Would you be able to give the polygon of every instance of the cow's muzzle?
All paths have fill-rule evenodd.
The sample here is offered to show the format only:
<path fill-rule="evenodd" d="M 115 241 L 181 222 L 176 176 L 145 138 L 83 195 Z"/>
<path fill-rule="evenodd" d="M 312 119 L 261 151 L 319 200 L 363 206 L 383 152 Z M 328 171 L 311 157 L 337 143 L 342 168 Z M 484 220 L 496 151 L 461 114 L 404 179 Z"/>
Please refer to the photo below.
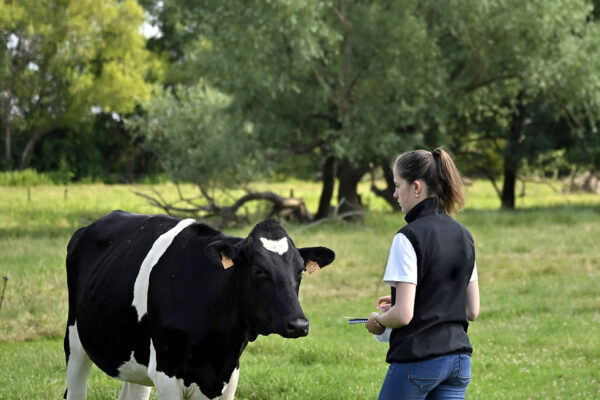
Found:
<path fill-rule="evenodd" d="M 303 318 L 296 318 L 296 319 L 289 321 L 287 324 L 285 332 L 281 335 L 287 338 L 296 338 L 300 337 L 307 336 L 309 331 L 309 323 L 307 319 Z"/>

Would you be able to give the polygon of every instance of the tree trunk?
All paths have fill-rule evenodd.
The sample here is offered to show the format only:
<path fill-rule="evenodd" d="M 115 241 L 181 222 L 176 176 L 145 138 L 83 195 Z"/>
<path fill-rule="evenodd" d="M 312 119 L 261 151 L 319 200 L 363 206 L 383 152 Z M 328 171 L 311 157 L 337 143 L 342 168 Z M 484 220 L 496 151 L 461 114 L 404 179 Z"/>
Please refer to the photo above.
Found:
<path fill-rule="evenodd" d="M 9 53 L 9 58 L 7 64 L 11 78 L 10 86 L 4 88 L 5 95 L 4 108 L 4 128 L 5 151 L 4 158 L 6 163 L 5 167 L 12 169 L 13 165 L 12 152 L 12 145 L 11 116 L 14 96 L 18 78 L 28 64 L 29 62 L 29 57 L 13 58 Z M 18 40 L 17 45 L 13 53 L 19 55 L 22 50 L 23 40 Z M 2 36 L 2 44 L 5 49 L 7 45 L 4 36 Z"/>
<path fill-rule="evenodd" d="M 349 161 L 345 160 L 340 163 L 338 170 L 339 187 L 338 190 L 338 213 L 341 215 L 347 214 L 343 218 L 347 220 L 361 218 L 362 206 L 361 198 L 358 193 L 358 185 L 361 179 L 368 170 L 368 167 L 356 166 Z"/>
<path fill-rule="evenodd" d="M 21 155 L 19 167 L 20 171 L 24 170 L 28 166 L 32 156 L 35 144 L 39 141 L 40 138 L 44 136 L 45 132 L 41 131 L 37 131 L 31 136 L 26 145 Z"/>
<path fill-rule="evenodd" d="M 3 117 L 4 125 L 4 145 L 5 143 L 4 161 L 5 167 L 9 169 L 12 168 L 11 129 L 11 93 L 8 89 L 6 98 L 4 102 L 4 119 Z"/>
<path fill-rule="evenodd" d="M 343 56 L 341 68 L 341 80 L 340 95 L 338 105 L 338 110 L 343 122 L 350 115 L 351 109 L 352 75 L 351 77 L 352 55 L 352 43 L 351 38 L 352 24 L 347 18 L 345 5 L 345 1 L 341 0 L 338 3 L 338 16 L 340 21 L 343 40 L 342 44 L 343 52 Z"/>
<path fill-rule="evenodd" d="M 331 206 L 331 201 L 333 196 L 337 166 L 337 162 L 334 156 L 329 156 L 326 160 L 323 166 L 322 177 L 322 189 L 319 203 L 319 207 L 314 219 L 317 220 L 325 219 L 329 217 Z"/>
<path fill-rule="evenodd" d="M 524 127 L 525 113 L 525 108 L 523 104 L 523 94 L 521 91 L 517 98 L 516 109 L 511 123 L 507 140 L 507 144 L 504 153 L 504 180 L 501 197 L 501 209 L 515 209 L 515 190 L 518 172 L 523 156 L 522 152 L 521 140 L 522 132 Z"/>
<path fill-rule="evenodd" d="M 516 176 L 517 178 L 516 172 L 514 168 L 508 164 L 507 160 L 505 160 L 504 171 L 504 178 L 502 191 L 501 198 L 501 209 L 509 209 L 511 210 L 515 208 L 515 196 Z"/>
<path fill-rule="evenodd" d="M 352 72 L 352 24 L 348 18 L 344 0 L 338 0 L 338 7 L 335 11 L 339 19 L 342 36 L 342 41 L 341 80 L 339 96 L 337 103 L 337 111 L 340 119 L 345 127 L 351 127 L 351 117 L 353 104 L 352 99 L 352 91 L 353 85 Z M 339 182 L 338 193 L 338 214 L 343 216 L 344 219 L 348 220 L 362 217 L 362 209 L 361 200 L 357 189 L 359 181 L 369 169 L 360 166 L 356 166 L 348 160 L 341 160 L 338 165 L 338 178 Z"/>
<path fill-rule="evenodd" d="M 10 122 L 9 118 L 10 118 L 8 109 L 11 107 L 7 103 L 6 107 L 7 111 L 5 113 L 4 123 L 5 123 L 4 131 L 5 137 L 5 155 L 4 153 L 5 167 L 7 168 L 11 168 L 12 161 L 11 152 L 11 137 Z M 6 102 L 8 103 L 8 99 Z"/>
<path fill-rule="evenodd" d="M 384 199 L 392 208 L 394 212 L 400 211 L 401 209 L 398 205 L 398 201 L 393 197 L 395 190 L 395 186 L 393 178 L 393 171 L 387 163 L 382 163 L 381 167 L 384 174 L 384 178 L 386 182 L 386 187 L 383 189 L 378 188 L 375 184 L 375 179 L 373 179 L 371 187 L 371 191 L 376 195 Z"/>

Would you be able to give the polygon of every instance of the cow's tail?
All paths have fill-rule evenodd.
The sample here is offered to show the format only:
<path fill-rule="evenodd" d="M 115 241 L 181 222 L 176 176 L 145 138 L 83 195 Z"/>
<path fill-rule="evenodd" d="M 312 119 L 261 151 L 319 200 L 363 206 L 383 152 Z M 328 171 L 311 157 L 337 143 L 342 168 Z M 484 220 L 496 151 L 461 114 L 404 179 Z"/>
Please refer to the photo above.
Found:
<path fill-rule="evenodd" d="M 68 369 L 71 346 L 69 338 L 70 327 L 75 326 L 76 312 L 76 291 L 79 272 L 78 264 L 79 242 L 83 233 L 86 228 L 80 228 L 72 236 L 67 246 L 66 268 L 68 295 L 68 313 L 64 343 L 65 360 Z M 63 399 L 67 399 L 68 391 L 68 387 L 64 393 Z"/>
<path fill-rule="evenodd" d="M 68 313 L 64 343 L 65 354 L 67 363 L 68 363 L 69 353 L 69 327 L 75 325 L 76 311 L 76 299 L 77 295 L 76 291 L 79 272 L 79 265 L 78 258 L 79 248 L 78 244 L 86 228 L 79 228 L 73 235 L 67 246 L 66 267 L 68 294 Z"/>
<path fill-rule="evenodd" d="M 68 325 L 74 324 L 75 312 L 75 304 L 77 283 L 79 274 L 79 242 L 86 228 L 79 228 L 73 235 L 67 246 L 66 267 L 66 273 L 67 277 L 69 314 L 68 317 Z"/>

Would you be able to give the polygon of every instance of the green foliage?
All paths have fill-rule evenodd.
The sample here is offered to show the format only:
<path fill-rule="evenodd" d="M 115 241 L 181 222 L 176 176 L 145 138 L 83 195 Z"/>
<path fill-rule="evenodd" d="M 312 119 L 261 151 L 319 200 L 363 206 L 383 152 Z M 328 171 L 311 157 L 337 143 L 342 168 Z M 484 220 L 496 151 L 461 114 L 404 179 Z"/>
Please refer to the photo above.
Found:
<path fill-rule="evenodd" d="M 317 141 L 323 141 L 323 153 L 359 160 L 373 160 L 418 143 L 419 135 L 410 138 L 402 137 L 395 132 L 397 126 L 416 125 L 418 133 L 424 129 L 421 122 L 437 118 L 432 99 L 441 95 L 442 74 L 436 68 L 438 52 L 435 46 L 427 37 L 425 26 L 412 15 L 406 5 L 384 5 L 379 3 L 341 2 L 337 4 L 311 0 L 290 2 L 255 3 L 247 5 L 241 12 L 230 13 L 225 5 L 199 7 L 193 18 L 202 22 L 196 25 L 198 40 L 192 49 L 197 54 L 192 63 L 201 76 L 235 98 L 249 120 L 253 121 L 263 142 L 277 145 L 282 150 L 306 146 Z M 344 53 L 344 46 L 348 41 L 352 47 L 351 57 Z M 345 68 L 349 70 L 349 76 L 344 78 Z M 261 51 L 247 51 L 258 47 Z M 413 68 L 422 64 L 425 68 Z"/>
<path fill-rule="evenodd" d="M 117 180 L 112 176 L 122 170 L 129 180 L 133 174 L 126 165 L 136 164 L 141 151 L 113 143 L 116 134 L 128 139 L 120 128 L 94 125 L 103 115 L 132 113 L 140 102 L 148 104 L 148 112 L 132 124 L 172 177 L 207 185 L 245 182 L 264 173 L 312 175 L 330 155 L 365 167 L 379 164 L 408 149 L 445 144 L 470 171 L 496 179 L 508 164 L 529 169 L 555 151 L 562 151 L 569 161 L 592 168 L 600 166 L 600 135 L 597 128 L 600 106 L 600 35 L 594 2 L 581 0 L 547 1 L 494 0 L 385 2 L 301 0 L 249 2 L 242 7 L 236 1 L 158 0 L 97 1 L 1 0 L 0 5 L 0 109 L 0 125 L 5 139 L 12 134 L 12 148 L 3 154 L 5 168 L 16 166 L 9 158 L 21 155 L 20 166 L 30 165 L 39 170 L 57 170 L 57 179 Z M 162 31 L 147 43 L 138 28 L 147 17 Z M 518 111 L 524 115 L 519 134 L 509 135 Z M 173 89 L 151 93 L 149 81 L 158 81 Z M 300 153 L 303 159 L 289 161 Z M 125 147 L 124 155 L 113 155 Z"/>
<path fill-rule="evenodd" d="M 107 112 L 130 113 L 139 101 L 150 98 L 150 87 L 146 81 L 146 74 L 149 69 L 157 66 L 145 48 L 145 40 L 139 29 L 144 18 L 143 11 L 135 0 L 116 1 L 70 0 L 56 1 L 23 0 L 21 1 L 0 1 L 0 20 L 2 44 L 0 48 L 0 89 L 3 93 L 2 108 L 3 135 L 25 136 L 23 148 L 8 150 L 7 156 L 13 152 L 21 155 L 20 168 L 27 166 L 34 145 L 53 129 L 68 127 L 75 129 L 81 124 L 90 123 L 93 107 Z"/>
<path fill-rule="evenodd" d="M 446 144 L 470 171 L 495 179 L 507 168 L 518 171 L 525 161 L 530 165 L 551 151 L 563 150 L 570 159 L 597 165 L 596 144 L 588 151 L 581 151 L 599 140 L 594 127 L 600 105 L 598 29 L 590 2 L 571 0 L 557 2 L 505 0 L 370 2 L 349 1 L 325 2 L 317 0 L 250 2 L 240 9 L 232 2 L 174 0 L 166 3 L 149 0 L 142 2 L 164 32 L 154 43 L 163 51 L 173 47 L 169 76 L 175 81 L 191 86 L 199 79 L 230 98 L 236 114 L 226 113 L 225 120 L 252 124 L 255 142 L 260 144 L 263 156 L 276 163 L 288 163 L 291 154 L 310 154 L 320 166 L 329 155 L 364 166 L 390 160 L 395 154 L 417 147 L 431 147 Z"/>
<path fill-rule="evenodd" d="M 43 173 L 39 173 L 32 169 L 26 169 L 22 171 L 8 171 L 0 172 L 0 186 L 37 186 L 43 184 L 50 184 L 54 181 L 47 175 Z"/>
<path fill-rule="evenodd" d="M 181 0 L 159 6 L 153 1 L 144 2 L 148 10 L 156 15 L 165 30 L 164 36 L 156 41 L 163 46 L 174 41 L 176 49 L 182 49 L 172 61 L 170 75 L 178 78 L 187 85 L 201 78 L 202 82 L 229 96 L 236 114 L 226 113 L 225 120 L 238 119 L 238 124 L 252 124 L 255 140 L 261 145 L 263 157 L 275 163 L 288 162 L 291 156 L 301 153 L 312 154 L 318 167 L 329 154 L 364 162 L 390 157 L 397 151 L 410 148 L 422 140 L 424 130 L 433 130 L 438 126 L 438 110 L 430 99 L 442 97 L 443 73 L 436 69 L 439 53 L 434 43 L 428 39 L 425 27 L 405 6 L 347 2 L 343 11 L 331 3 L 313 0 L 249 3 L 240 8 L 229 2 L 192 2 Z M 351 24 L 353 53 L 351 59 L 344 55 L 344 24 Z M 417 126 L 412 136 L 398 135 L 396 127 Z M 341 75 L 347 63 L 351 64 L 351 81 L 341 82 Z M 418 64 L 430 64 L 425 68 L 412 68 Z M 172 22 L 175 15 L 180 25 Z"/>
<path fill-rule="evenodd" d="M 252 123 L 245 123 L 236 117 L 236 109 L 231 107 L 232 98 L 201 82 L 193 87 L 177 87 L 172 90 L 159 90 L 151 102 L 147 103 L 145 114 L 139 117 L 131 118 L 127 124 L 143 137 L 145 148 L 157 155 L 161 163 L 171 178 L 177 181 L 186 181 L 195 183 L 205 188 L 214 187 L 226 187 L 234 184 L 238 185 L 260 176 L 261 169 L 267 164 L 257 155 L 259 147 L 255 140 L 255 132 Z"/>
<path fill-rule="evenodd" d="M 598 141 L 595 124 L 600 106 L 600 87 L 597 75 L 600 50 L 597 46 L 598 22 L 592 18 L 592 8 L 589 2 L 574 0 L 557 2 L 535 1 L 492 1 L 457 1 L 425 7 L 425 14 L 435 19 L 431 29 L 439 41 L 448 81 L 448 92 L 453 103 L 449 110 L 448 130 L 451 134 L 455 152 L 466 158 L 460 162 L 472 171 L 495 179 L 503 174 L 518 174 L 525 164 L 529 170 L 537 160 L 547 159 L 547 154 L 563 149 L 571 161 L 593 164 L 596 159 L 593 155 Z M 593 149 L 588 152 L 582 150 L 588 148 L 592 143 Z"/>
<path fill-rule="evenodd" d="M 64 183 L 72 181 L 84 181 L 88 182 L 101 181 L 108 183 L 123 183 L 136 182 L 143 177 L 158 173 L 159 169 L 154 158 L 139 145 L 135 142 L 134 138 L 123 122 L 112 114 L 102 113 L 94 116 L 93 125 L 83 125 L 76 129 L 57 129 L 49 133 L 34 153 L 31 160 L 31 166 L 40 171 L 48 171 L 48 175 L 60 177 L 57 181 Z"/>

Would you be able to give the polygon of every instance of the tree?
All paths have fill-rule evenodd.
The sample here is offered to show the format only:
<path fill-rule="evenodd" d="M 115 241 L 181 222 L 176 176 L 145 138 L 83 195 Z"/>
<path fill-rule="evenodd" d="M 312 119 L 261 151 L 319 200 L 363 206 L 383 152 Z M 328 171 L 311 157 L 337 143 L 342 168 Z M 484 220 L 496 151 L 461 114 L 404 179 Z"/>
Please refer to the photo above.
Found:
<path fill-rule="evenodd" d="M 265 160 L 256 156 L 260 147 L 256 139 L 256 134 L 251 124 L 244 124 L 242 119 L 236 115 L 236 110 L 231 107 L 232 97 L 216 90 L 205 83 L 201 82 L 191 87 L 177 86 L 171 89 L 156 88 L 156 92 L 152 99 L 144 104 L 144 115 L 128 118 L 128 126 L 144 138 L 144 146 L 153 153 L 161 155 L 160 160 L 164 168 L 175 181 L 196 182 L 204 192 L 214 188 L 236 187 L 256 177 L 259 171 L 265 169 Z"/>
<path fill-rule="evenodd" d="M 177 182 L 184 181 L 197 183 L 201 193 L 200 200 L 180 197 L 175 203 L 169 203 L 158 197 L 139 194 L 168 213 L 192 214 L 197 218 L 216 225 L 221 228 L 237 218 L 236 212 L 248 201 L 261 200 L 270 201 L 274 206 L 271 214 L 302 220 L 310 219 L 310 215 L 301 199 L 285 198 L 270 192 L 247 192 L 231 205 L 224 206 L 220 195 L 229 188 L 246 187 L 248 182 L 255 180 L 268 170 L 269 161 L 260 156 L 263 146 L 257 139 L 253 124 L 244 121 L 238 114 L 239 110 L 232 106 L 232 98 L 202 82 L 189 87 L 179 85 L 169 89 L 158 89 L 152 100 L 145 104 L 145 114 L 127 119 L 129 128 L 143 137 L 145 148 L 160 156 L 163 167 L 171 178 Z"/>
<path fill-rule="evenodd" d="M 242 7 L 231 1 L 211 2 L 175 0 L 158 6 L 151 1 L 148 9 L 157 13 L 161 27 L 169 38 L 161 37 L 160 43 L 177 42 L 177 48 L 186 50 L 173 52 L 171 72 L 187 82 L 193 71 L 218 91 L 231 96 L 233 107 L 241 112 L 237 114 L 254 127 L 264 157 L 276 164 L 299 154 L 311 154 L 323 167 L 324 184 L 318 217 L 325 217 L 329 212 L 335 176 L 340 180 L 338 200 L 348 211 L 360 207 L 356 184 L 374 161 L 378 162 L 421 142 L 424 130 L 437 124 L 435 98 L 440 97 L 442 79 L 435 71 L 439 53 L 427 37 L 425 28 L 404 6 L 379 2 L 366 3 L 341 1 L 333 3 L 308 0 L 249 3 Z M 183 16 L 178 22 L 194 35 L 177 35 L 171 15 Z M 425 68 L 411 68 L 425 62 Z"/>
<path fill-rule="evenodd" d="M 99 2 L 92 0 L 0 0 L 0 7 L 0 92 L 2 96 L 2 130 L 4 137 L 4 162 L 7 167 L 13 166 L 13 135 L 22 135 L 24 147 L 17 149 L 20 154 L 18 165 L 22 169 L 28 165 L 34 146 L 54 129 L 65 127 L 77 128 L 77 124 L 88 123 L 93 115 L 93 107 L 98 111 L 124 113 L 132 111 L 138 101 L 149 98 L 151 86 L 146 82 L 152 61 L 151 55 L 145 48 L 145 40 L 139 29 L 144 19 L 143 11 L 134 0 L 112 0 Z"/>
<path fill-rule="evenodd" d="M 542 125 L 540 119 L 559 112 L 574 128 L 564 134 L 590 136 L 584 127 L 593 127 L 597 116 L 597 29 L 590 5 L 582 0 L 569 0 L 560 2 L 503 0 L 370 2 L 349 1 L 287 0 L 268 2 L 250 2 L 239 8 L 234 1 L 149 0 L 166 35 L 156 42 L 168 50 L 168 43 L 175 43 L 177 51 L 171 53 L 171 73 L 189 84 L 200 77 L 214 89 L 231 97 L 237 116 L 253 127 L 264 158 L 275 164 L 300 153 L 310 153 L 322 167 L 323 187 L 317 218 L 328 215 L 335 179 L 339 179 L 338 203 L 343 212 L 361 209 L 357 183 L 372 166 L 387 165 L 395 154 L 417 147 L 433 147 L 445 142 L 457 156 L 471 155 L 492 179 L 501 173 L 506 181 L 498 191 L 506 208 L 514 207 L 514 186 L 522 161 L 569 142 L 539 145 L 547 134 L 527 128 Z M 582 89 L 582 81 L 589 81 L 591 90 Z M 373 189 L 389 197 L 389 190 Z M 523 146 L 523 137 L 528 137 L 528 147 Z"/>
<path fill-rule="evenodd" d="M 563 136 L 582 135 L 584 128 L 595 125 L 588 122 L 598 120 L 599 100 L 599 70 L 598 27 L 592 16 L 592 8 L 586 1 L 573 0 L 563 2 L 521 1 L 450 2 L 430 7 L 428 13 L 437 15 L 435 37 L 445 38 L 444 56 L 451 79 L 448 83 L 456 100 L 449 124 L 457 148 L 468 155 L 495 182 L 498 171 L 505 178 L 502 187 L 497 189 L 503 208 L 515 208 L 515 186 L 519 171 L 525 159 L 534 160 L 542 153 L 568 145 Z M 562 135 L 556 135 L 555 127 L 562 126 Z M 595 134 L 592 129 L 583 134 L 588 137 Z M 564 129 L 564 121 L 569 122 L 570 128 Z M 501 171 L 494 170 L 493 165 L 499 166 Z"/>

